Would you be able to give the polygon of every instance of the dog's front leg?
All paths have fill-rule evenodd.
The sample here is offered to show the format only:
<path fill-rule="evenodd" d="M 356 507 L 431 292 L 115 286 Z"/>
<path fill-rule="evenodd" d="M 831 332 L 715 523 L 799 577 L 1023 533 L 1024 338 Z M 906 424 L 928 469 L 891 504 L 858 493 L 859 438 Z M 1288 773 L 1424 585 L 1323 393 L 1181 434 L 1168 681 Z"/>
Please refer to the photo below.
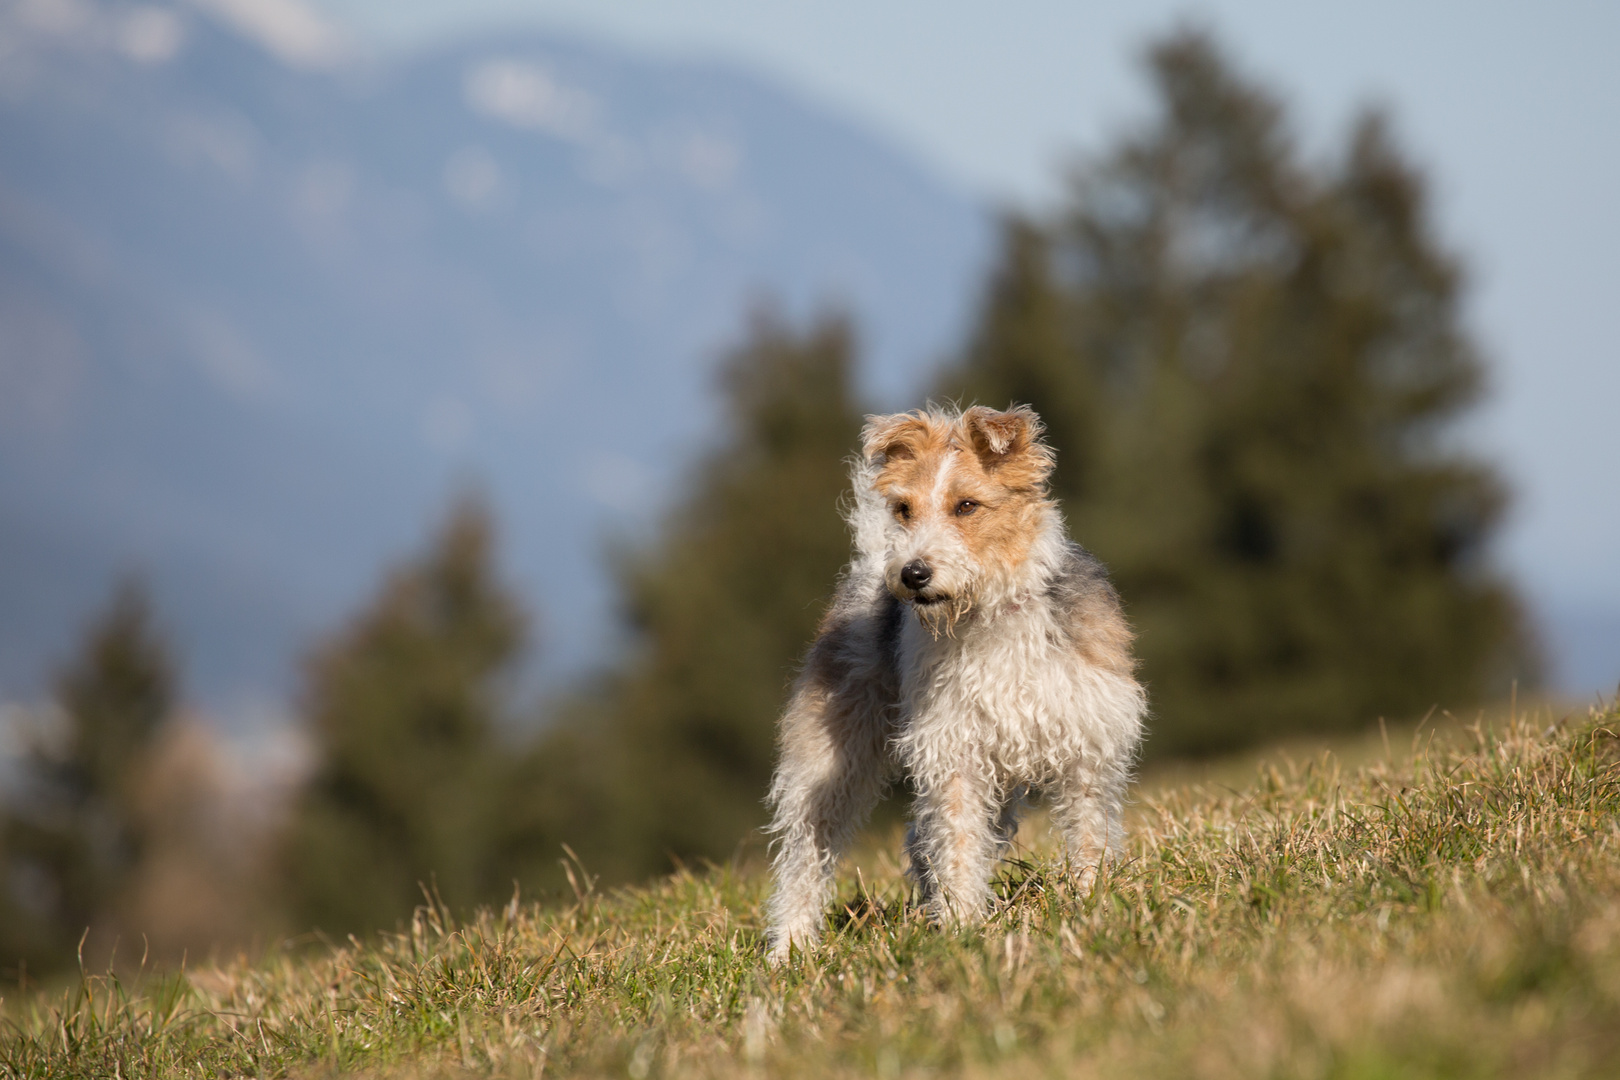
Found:
<path fill-rule="evenodd" d="M 918 880 L 924 902 L 933 918 L 941 922 L 980 922 L 986 915 L 990 900 L 989 881 L 1001 847 L 1000 802 L 992 784 L 966 770 L 944 768 L 935 775 L 918 775 L 915 820 L 908 844 L 912 875 Z"/>

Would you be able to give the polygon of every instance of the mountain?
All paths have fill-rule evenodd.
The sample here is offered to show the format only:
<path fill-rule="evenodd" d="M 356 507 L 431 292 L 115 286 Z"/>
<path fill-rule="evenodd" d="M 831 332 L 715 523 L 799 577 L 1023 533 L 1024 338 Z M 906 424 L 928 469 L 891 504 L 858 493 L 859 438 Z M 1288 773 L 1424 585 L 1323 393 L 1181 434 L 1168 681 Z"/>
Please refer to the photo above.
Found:
<path fill-rule="evenodd" d="M 990 238 L 983 209 L 883 140 L 754 76 L 716 64 L 668 62 L 545 34 L 509 35 L 372 60 L 241 30 L 256 0 L 205 6 L 77 0 L 0 0 L 0 700 L 33 697 L 122 569 L 145 571 L 183 657 L 194 696 L 217 712 L 239 717 L 252 702 L 285 701 L 301 650 L 355 607 L 385 565 L 416 548 L 459 484 L 482 487 L 499 517 L 505 563 L 539 618 L 539 678 L 567 676 L 606 655 L 615 623 L 601 543 L 650 521 L 714 420 L 710 368 L 754 297 L 774 296 L 789 313 L 841 302 L 864 330 L 872 393 L 897 404 L 953 339 Z"/>

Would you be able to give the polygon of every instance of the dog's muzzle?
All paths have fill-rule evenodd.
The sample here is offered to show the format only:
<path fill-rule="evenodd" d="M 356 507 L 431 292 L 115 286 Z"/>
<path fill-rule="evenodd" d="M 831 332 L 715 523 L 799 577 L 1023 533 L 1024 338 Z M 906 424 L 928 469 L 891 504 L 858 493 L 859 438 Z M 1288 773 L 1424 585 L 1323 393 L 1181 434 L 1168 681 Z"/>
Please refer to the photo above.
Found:
<path fill-rule="evenodd" d="M 914 559 L 903 566 L 899 575 L 901 583 L 908 589 L 915 593 L 919 592 L 932 580 L 933 574 L 932 570 L 927 563 L 920 559 Z"/>
<path fill-rule="evenodd" d="M 939 592 L 926 592 L 927 587 L 934 577 L 932 568 L 923 559 L 915 559 L 902 566 L 899 576 L 900 587 L 907 593 L 898 597 L 921 607 L 927 607 L 942 603 L 950 598 L 947 594 Z"/>

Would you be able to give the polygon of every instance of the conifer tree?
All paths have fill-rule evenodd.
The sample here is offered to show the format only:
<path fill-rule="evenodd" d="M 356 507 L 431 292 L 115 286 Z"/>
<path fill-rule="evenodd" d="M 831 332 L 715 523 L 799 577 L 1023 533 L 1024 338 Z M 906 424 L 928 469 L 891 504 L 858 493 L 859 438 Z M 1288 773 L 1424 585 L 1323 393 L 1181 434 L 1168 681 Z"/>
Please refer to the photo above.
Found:
<path fill-rule="evenodd" d="M 976 335 L 942 391 L 992 404 L 1026 400 L 1043 414 L 1060 455 L 1055 484 L 1077 537 L 1110 565 L 1136 627 L 1155 716 L 1150 752 L 1210 750 L 1294 730 L 1323 730 L 1480 699 L 1527 654 L 1513 596 L 1484 567 L 1484 548 L 1504 504 L 1496 476 L 1437 437 L 1479 391 L 1481 366 L 1457 314 L 1461 272 L 1432 238 L 1421 179 L 1396 150 L 1381 117 L 1363 117 L 1341 162 L 1315 171 L 1300 164 L 1275 101 L 1233 73 L 1207 37 L 1183 32 L 1151 51 L 1157 114 L 1111 153 L 1078 169 L 1068 206 L 1044 224 L 1016 221 L 1005 227 L 1001 266 L 986 292 Z"/>
<path fill-rule="evenodd" d="M 824 317 L 802 332 L 761 311 L 723 367 L 724 427 L 716 446 L 699 463 L 653 544 L 623 561 L 620 573 L 633 640 L 629 658 L 540 750 L 554 784 L 576 784 L 572 805 L 589 807 L 592 819 L 575 819 L 569 835 L 590 868 L 619 879 L 666 871 L 670 858 L 723 857 L 763 818 L 762 799 L 773 762 L 775 723 L 797 660 L 810 640 L 850 546 L 837 508 L 847 486 L 846 459 L 856 444 L 863 415 L 853 399 L 853 333 L 844 318 Z"/>
<path fill-rule="evenodd" d="M 377 595 L 349 626 L 316 650 L 306 665 L 303 709 L 317 753 L 316 770 L 299 798 L 285 846 L 292 915 L 297 923 L 338 934 L 390 927 L 422 900 L 421 886 L 435 887 L 452 909 L 505 897 L 512 887 L 499 865 L 500 820 L 508 772 L 498 732 L 504 680 L 524 646 L 526 617 L 494 576 L 492 520 L 479 502 L 465 498 L 454 509 L 425 557 L 390 574 Z"/>
<path fill-rule="evenodd" d="M 25 750 L 21 780 L 0 823 L 0 963 L 24 963 L 35 973 L 73 965 L 81 937 L 92 930 L 87 962 L 103 960 L 114 946 L 119 911 L 149 840 L 137 804 L 137 789 L 157 737 L 175 707 L 175 662 L 154 624 L 145 588 L 135 577 L 119 584 L 108 607 L 88 627 L 77 655 L 56 675 L 54 700 L 57 724 L 40 733 Z"/>

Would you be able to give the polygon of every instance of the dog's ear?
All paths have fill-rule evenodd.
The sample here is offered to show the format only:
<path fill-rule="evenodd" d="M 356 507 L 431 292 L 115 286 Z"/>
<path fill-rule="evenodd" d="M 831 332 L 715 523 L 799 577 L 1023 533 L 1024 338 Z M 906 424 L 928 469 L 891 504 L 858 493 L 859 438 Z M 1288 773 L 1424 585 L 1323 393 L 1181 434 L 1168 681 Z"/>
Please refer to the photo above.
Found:
<path fill-rule="evenodd" d="M 864 457 L 869 464 L 879 464 L 916 457 L 927 437 L 929 430 L 927 423 L 914 412 L 880 416 L 868 416 L 862 432 L 862 444 Z"/>
<path fill-rule="evenodd" d="M 986 471 L 1010 488 L 1037 488 L 1045 482 L 1055 464 L 1055 455 L 1042 439 L 1043 425 L 1034 410 L 1025 405 L 1014 405 L 1005 411 L 997 411 L 984 406 L 975 406 L 963 412 L 962 421 L 974 449 Z"/>

